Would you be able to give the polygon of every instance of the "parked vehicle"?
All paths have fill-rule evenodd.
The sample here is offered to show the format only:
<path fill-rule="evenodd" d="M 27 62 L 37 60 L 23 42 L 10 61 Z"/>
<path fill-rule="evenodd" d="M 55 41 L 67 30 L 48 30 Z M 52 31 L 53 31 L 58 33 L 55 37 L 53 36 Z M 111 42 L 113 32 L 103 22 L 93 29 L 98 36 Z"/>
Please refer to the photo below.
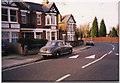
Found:
<path fill-rule="evenodd" d="M 2 41 L 2 55 L 7 55 L 8 54 L 9 46 L 5 43 L 7 42 Z"/>
<path fill-rule="evenodd" d="M 94 45 L 94 41 L 92 40 L 87 40 L 86 43 L 86 45 L 92 45 L 93 46 Z"/>
<path fill-rule="evenodd" d="M 69 44 L 64 44 L 66 43 L 62 40 L 55 40 L 53 41 L 49 41 L 45 46 L 40 49 L 40 54 L 44 57 L 49 56 L 53 56 L 57 57 L 63 54 L 72 53 L 73 49 L 72 51 L 72 46 Z"/>

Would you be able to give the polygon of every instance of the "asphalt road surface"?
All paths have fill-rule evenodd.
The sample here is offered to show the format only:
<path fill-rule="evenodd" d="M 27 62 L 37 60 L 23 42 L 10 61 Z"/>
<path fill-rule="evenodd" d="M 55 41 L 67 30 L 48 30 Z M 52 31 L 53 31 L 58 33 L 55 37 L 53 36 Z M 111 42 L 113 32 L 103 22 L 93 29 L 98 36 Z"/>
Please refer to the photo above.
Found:
<path fill-rule="evenodd" d="M 5 70 L 2 70 L 2 81 L 5 82 L 26 82 L 46 82 L 50 81 L 55 82 L 71 82 L 90 81 L 118 81 L 119 79 L 119 53 L 118 43 L 109 43 L 95 42 L 95 46 L 92 46 L 91 48 L 80 51 L 77 48 L 76 52 L 71 53 L 73 54 L 64 55 L 58 58 L 53 58 L 47 59 L 40 61 L 16 67 Z"/>

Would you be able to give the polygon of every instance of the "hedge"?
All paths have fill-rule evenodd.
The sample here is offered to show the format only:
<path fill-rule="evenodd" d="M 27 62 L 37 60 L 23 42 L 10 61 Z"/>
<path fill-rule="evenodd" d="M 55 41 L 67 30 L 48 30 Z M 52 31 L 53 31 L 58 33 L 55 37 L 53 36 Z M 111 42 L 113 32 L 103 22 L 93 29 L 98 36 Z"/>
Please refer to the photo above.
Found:
<path fill-rule="evenodd" d="M 36 48 L 40 48 L 45 45 L 47 45 L 45 44 L 49 41 L 45 39 L 32 39 L 26 38 L 22 38 L 18 40 L 18 43 L 21 43 L 23 48 L 24 45 L 27 45 L 28 49 L 28 50 Z"/>

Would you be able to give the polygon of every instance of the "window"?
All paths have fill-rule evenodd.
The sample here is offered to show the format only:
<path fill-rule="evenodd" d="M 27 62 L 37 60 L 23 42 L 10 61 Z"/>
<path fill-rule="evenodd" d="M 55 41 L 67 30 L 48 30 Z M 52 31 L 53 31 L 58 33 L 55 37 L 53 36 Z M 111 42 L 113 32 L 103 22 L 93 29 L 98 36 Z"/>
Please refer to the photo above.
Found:
<path fill-rule="evenodd" d="M 17 14 L 16 10 L 10 10 L 10 21 L 13 22 L 17 22 Z"/>
<path fill-rule="evenodd" d="M 41 25 L 41 15 L 39 14 L 37 14 L 37 24 L 40 25 Z"/>
<path fill-rule="evenodd" d="M 17 42 L 18 40 L 18 32 L 12 32 L 12 42 Z"/>
<path fill-rule="evenodd" d="M 2 40 L 6 42 L 9 42 L 9 32 L 2 32 Z"/>
<path fill-rule="evenodd" d="M 42 33 L 37 32 L 36 35 L 36 39 L 41 39 L 41 37 Z"/>
<path fill-rule="evenodd" d="M 2 21 L 8 21 L 8 9 L 2 8 Z"/>
<path fill-rule="evenodd" d="M 47 39 L 50 40 L 50 32 L 48 30 L 47 35 Z"/>
<path fill-rule="evenodd" d="M 21 18 L 22 24 L 26 24 L 26 13 L 25 12 L 21 12 Z"/>
<path fill-rule="evenodd" d="M 50 24 L 50 19 L 48 15 L 47 17 L 47 23 L 45 24 Z"/>
<path fill-rule="evenodd" d="M 52 40 L 55 40 L 55 32 L 52 32 Z"/>
<path fill-rule="evenodd" d="M 53 15 L 51 15 L 51 24 L 55 24 L 55 16 Z"/>

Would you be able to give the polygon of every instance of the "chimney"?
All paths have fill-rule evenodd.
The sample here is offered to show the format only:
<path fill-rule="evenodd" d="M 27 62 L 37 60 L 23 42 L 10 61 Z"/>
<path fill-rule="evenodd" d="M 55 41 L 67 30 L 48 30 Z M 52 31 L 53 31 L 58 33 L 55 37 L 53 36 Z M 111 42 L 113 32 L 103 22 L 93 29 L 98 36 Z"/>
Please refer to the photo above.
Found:
<path fill-rule="evenodd" d="M 46 5 L 47 4 L 50 2 L 47 0 L 43 0 L 42 4 Z"/>

